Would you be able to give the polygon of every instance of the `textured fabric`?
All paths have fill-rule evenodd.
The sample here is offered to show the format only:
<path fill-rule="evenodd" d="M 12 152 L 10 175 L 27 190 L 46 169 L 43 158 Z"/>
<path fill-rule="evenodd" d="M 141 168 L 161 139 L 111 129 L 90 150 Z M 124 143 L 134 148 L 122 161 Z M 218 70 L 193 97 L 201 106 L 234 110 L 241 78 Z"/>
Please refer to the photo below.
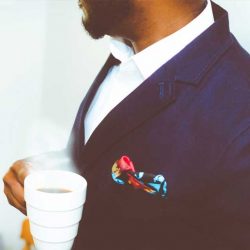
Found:
<path fill-rule="evenodd" d="M 111 174 L 114 181 L 116 183 L 120 185 L 127 185 L 133 187 L 134 189 L 146 192 L 152 195 L 159 196 L 163 198 L 167 198 L 167 184 L 166 180 L 164 176 L 160 174 L 147 173 L 143 172 L 137 172 L 134 167 L 133 163 L 128 156 L 123 156 L 118 160 L 116 161 L 112 167 L 112 172 Z"/>
<path fill-rule="evenodd" d="M 210 26 L 214 21 L 212 9 L 210 0 L 205 8 L 194 20 L 193 20 L 181 29 L 167 37 L 153 44 L 142 51 L 134 55 L 133 49 L 124 43 L 118 40 L 111 39 L 110 49 L 112 54 L 117 60 L 122 62 L 118 65 L 111 67 L 103 82 L 100 86 L 93 99 L 85 118 L 85 144 L 95 129 L 107 114 L 119 103 L 133 91 L 147 78 L 155 71 L 175 55 Z M 162 53 L 162 51 L 166 51 L 168 53 Z"/>
<path fill-rule="evenodd" d="M 83 216 L 73 250 L 97 250 L 101 249 L 136 250 L 156 250 L 160 249 L 181 250 L 185 249 L 200 250 L 245 250 L 250 249 L 250 138 L 250 56 L 238 43 L 229 30 L 227 13 L 217 5 L 213 4 L 215 23 L 173 58 L 148 78 L 132 93 L 110 112 L 99 125 L 85 146 L 81 141 L 84 137 L 83 122 L 87 110 L 98 88 L 112 65 L 119 63 L 111 56 L 98 76 L 83 102 L 76 119 L 71 138 L 72 154 L 80 172 L 88 180 L 88 193 Z M 111 175 L 111 167 L 122 155 L 129 155 L 140 172 L 160 174 L 166 177 L 167 185 L 167 200 L 115 183 Z"/>

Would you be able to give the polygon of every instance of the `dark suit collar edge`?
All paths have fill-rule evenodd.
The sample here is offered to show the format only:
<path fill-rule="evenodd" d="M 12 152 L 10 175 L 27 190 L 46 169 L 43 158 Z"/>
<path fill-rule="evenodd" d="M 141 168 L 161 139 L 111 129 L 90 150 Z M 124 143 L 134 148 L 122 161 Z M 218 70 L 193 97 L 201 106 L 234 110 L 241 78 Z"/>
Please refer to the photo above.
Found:
<path fill-rule="evenodd" d="M 229 25 L 228 14 L 225 10 L 216 4 L 212 3 L 213 10 L 215 18 L 215 23 L 211 26 L 191 43 L 172 60 L 176 66 L 175 81 L 189 84 L 196 85 L 200 83 L 203 78 L 210 69 L 224 54 L 230 48 L 234 41 L 229 29 Z"/>

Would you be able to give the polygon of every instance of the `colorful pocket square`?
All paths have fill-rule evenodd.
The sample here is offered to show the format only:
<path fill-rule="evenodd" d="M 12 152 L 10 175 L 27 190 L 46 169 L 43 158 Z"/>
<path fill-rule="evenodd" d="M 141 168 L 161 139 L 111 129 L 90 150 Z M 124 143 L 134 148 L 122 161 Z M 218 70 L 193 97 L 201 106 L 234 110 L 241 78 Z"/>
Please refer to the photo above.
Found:
<path fill-rule="evenodd" d="M 112 167 L 112 177 L 114 181 L 118 184 L 123 185 L 128 185 L 132 186 L 136 189 L 142 190 L 150 194 L 155 195 L 159 195 L 164 198 L 168 197 L 167 196 L 167 183 L 163 175 L 158 174 L 158 175 L 151 174 L 142 172 L 138 172 L 136 171 L 132 161 L 130 160 L 128 156 L 123 156 L 118 160 L 116 161 Z"/>

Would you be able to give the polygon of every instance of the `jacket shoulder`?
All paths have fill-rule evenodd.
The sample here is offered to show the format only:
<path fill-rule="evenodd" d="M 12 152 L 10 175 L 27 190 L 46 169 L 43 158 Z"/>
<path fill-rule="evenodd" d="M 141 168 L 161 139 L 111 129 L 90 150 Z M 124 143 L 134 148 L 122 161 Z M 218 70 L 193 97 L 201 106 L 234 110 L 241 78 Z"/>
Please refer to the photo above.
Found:
<path fill-rule="evenodd" d="M 232 45 L 231 46 L 224 55 L 220 59 L 216 68 L 217 70 L 218 76 L 223 76 L 227 82 L 232 82 L 236 84 L 246 84 L 246 88 L 250 88 L 250 55 L 239 43 L 236 38 L 232 35 L 233 41 Z"/>

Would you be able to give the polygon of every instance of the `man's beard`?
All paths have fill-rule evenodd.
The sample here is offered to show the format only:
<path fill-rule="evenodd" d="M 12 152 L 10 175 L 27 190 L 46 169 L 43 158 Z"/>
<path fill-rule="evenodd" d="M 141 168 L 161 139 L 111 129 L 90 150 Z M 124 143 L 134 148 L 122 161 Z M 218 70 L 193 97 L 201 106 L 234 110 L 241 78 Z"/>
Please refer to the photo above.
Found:
<path fill-rule="evenodd" d="M 114 36 L 117 35 L 122 27 L 126 22 L 128 18 L 131 13 L 132 7 L 131 0 L 79 0 L 81 6 L 81 2 L 84 9 L 85 7 L 85 13 L 86 17 L 82 19 L 83 26 L 93 39 L 97 39 L 102 38 L 105 34 Z"/>

